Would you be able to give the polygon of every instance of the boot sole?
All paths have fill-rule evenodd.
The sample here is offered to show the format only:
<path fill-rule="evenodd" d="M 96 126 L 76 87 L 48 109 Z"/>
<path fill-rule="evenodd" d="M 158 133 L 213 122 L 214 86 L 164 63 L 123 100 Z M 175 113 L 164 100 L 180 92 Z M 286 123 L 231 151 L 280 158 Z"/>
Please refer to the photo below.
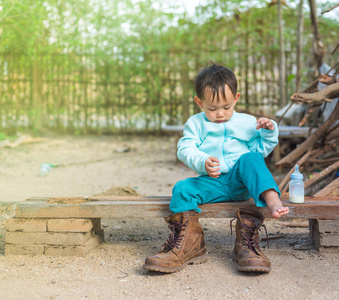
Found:
<path fill-rule="evenodd" d="M 240 266 L 238 263 L 238 256 L 233 250 L 232 255 L 233 260 L 237 263 L 237 270 L 245 272 L 265 272 L 267 273 L 271 271 L 271 267 L 259 266 Z"/>
<path fill-rule="evenodd" d="M 143 268 L 147 270 L 160 272 L 165 273 L 172 273 L 177 272 L 185 268 L 187 265 L 192 264 L 201 264 L 207 261 L 208 257 L 207 253 L 205 254 L 191 259 L 187 261 L 182 265 L 178 267 L 174 268 L 167 268 L 151 265 L 143 265 Z"/>

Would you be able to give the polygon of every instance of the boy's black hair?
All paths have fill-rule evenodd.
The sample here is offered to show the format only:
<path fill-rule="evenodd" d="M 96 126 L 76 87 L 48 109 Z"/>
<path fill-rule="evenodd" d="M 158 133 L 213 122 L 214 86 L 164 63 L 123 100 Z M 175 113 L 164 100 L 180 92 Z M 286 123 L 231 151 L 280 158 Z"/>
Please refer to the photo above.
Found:
<path fill-rule="evenodd" d="M 225 100 L 226 99 L 225 88 L 226 83 L 235 97 L 237 90 L 237 86 L 238 86 L 236 77 L 234 73 L 228 68 L 213 62 L 210 62 L 207 66 L 200 71 L 196 77 L 195 82 L 195 87 L 197 96 L 203 101 L 205 93 L 206 92 L 206 88 L 210 88 L 212 95 L 213 102 L 216 96 L 219 101 L 218 96 L 220 91 Z"/>

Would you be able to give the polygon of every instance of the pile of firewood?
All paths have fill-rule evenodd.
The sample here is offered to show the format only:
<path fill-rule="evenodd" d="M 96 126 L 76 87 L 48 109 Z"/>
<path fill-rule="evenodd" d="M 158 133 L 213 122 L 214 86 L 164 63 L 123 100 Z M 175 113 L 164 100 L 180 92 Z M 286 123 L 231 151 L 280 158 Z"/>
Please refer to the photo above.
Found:
<path fill-rule="evenodd" d="M 339 100 L 337 103 L 329 118 L 323 123 L 301 144 L 295 149 L 276 163 L 276 168 L 286 167 L 291 168 L 279 185 L 282 195 L 286 195 L 288 191 L 288 187 L 290 176 L 294 171 L 294 166 L 299 165 L 301 172 L 308 174 L 312 174 L 315 170 L 319 171 L 310 178 L 304 178 L 305 188 L 305 194 L 308 196 L 339 196 L 339 179 L 338 175 L 339 169 Z M 339 98 L 339 80 L 337 75 L 339 71 L 339 63 L 326 74 L 320 74 L 315 82 L 312 83 L 309 88 L 302 93 L 296 93 L 291 96 L 292 103 L 309 103 L 309 109 L 308 113 L 299 124 L 299 127 L 303 125 L 308 117 L 316 107 L 320 106 L 325 102 L 330 102 L 335 98 Z M 319 91 L 315 90 L 318 82 L 327 83 L 327 87 Z M 328 73 L 332 70 L 335 70 L 334 75 L 329 77 Z"/>

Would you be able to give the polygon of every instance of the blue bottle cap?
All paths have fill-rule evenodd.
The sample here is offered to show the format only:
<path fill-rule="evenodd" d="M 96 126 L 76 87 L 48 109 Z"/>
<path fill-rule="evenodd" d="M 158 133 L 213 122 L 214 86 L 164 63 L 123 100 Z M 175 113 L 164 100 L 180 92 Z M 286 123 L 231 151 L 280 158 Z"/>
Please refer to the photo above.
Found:
<path fill-rule="evenodd" d="M 291 179 L 301 179 L 302 181 L 303 177 L 303 173 L 302 175 L 299 171 L 299 167 L 297 164 L 295 167 L 295 170 L 293 174 L 291 174 Z"/>

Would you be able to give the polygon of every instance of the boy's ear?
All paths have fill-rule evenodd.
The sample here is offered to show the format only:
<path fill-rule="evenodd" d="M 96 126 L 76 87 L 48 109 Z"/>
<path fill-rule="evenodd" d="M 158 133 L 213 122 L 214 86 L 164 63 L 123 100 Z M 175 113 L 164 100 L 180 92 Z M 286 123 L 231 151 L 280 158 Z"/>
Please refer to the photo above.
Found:
<path fill-rule="evenodd" d="M 237 92 L 234 98 L 234 104 L 236 104 L 240 96 L 240 95 L 239 91 L 238 94 Z"/>
<path fill-rule="evenodd" d="M 203 105 L 201 100 L 197 95 L 196 97 L 195 95 L 194 100 L 199 107 L 203 109 Z"/>

